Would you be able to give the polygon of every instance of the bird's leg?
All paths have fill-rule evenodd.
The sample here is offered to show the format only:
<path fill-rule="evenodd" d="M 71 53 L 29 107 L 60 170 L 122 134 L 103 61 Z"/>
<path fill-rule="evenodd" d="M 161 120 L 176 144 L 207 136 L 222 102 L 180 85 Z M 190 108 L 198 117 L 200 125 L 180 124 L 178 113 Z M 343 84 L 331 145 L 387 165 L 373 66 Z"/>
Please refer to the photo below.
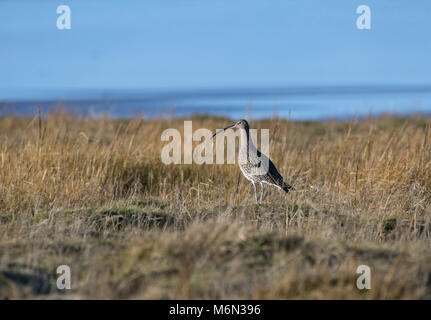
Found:
<path fill-rule="evenodd" d="M 261 189 L 260 200 L 259 202 L 262 203 L 264 191 L 264 186 L 263 182 L 260 182 Z"/>
<path fill-rule="evenodd" d="M 252 182 L 253 184 L 255 195 L 255 199 L 257 205 L 258 203 L 257 190 L 256 183 L 254 182 Z"/>

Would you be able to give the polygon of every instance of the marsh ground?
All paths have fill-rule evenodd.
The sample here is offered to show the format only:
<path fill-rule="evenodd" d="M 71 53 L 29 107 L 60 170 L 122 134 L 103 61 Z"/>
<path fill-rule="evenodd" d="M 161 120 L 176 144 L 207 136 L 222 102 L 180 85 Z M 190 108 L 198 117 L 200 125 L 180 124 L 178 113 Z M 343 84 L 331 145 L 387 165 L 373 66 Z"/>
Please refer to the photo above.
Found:
<path fill-rule="evenodd" d="M 287 195 L 274 188 L 266 188 L 264 204 L 256 206 L 251 185 L 244 179 L 236 165 L 164 165 L 160 159 L 162 130 L 177 127 L 182 133 L 183 119 L 125 120 L 80 118 L 56 111 L 43 118 L 0 117 L 0 297 L 4 299 L 29 298 L 116 298 L 123 299 L 146 298 L 218 299 L 243 298 L 281 299 L 289 298 L 348 299 L 431 298 L 431 119 L 424 117 L 384 117 L 341 122 L 293 122 L 283 119 L 250 121 L 251 128 L 270 129 L 270 156 L 288 182 L 297 189 Z M 200 116 L 193 116 L 193 128 L 219 129 L 231 123 L 230 119 Z M 56 267 L 65 264 L 72 270 L 72 289 L 65 292 L 56 289 Z M 356 287 L 356 268 L 363 264 L 370 266 L 372 275 L 372 290 L 359 291 Z"/>

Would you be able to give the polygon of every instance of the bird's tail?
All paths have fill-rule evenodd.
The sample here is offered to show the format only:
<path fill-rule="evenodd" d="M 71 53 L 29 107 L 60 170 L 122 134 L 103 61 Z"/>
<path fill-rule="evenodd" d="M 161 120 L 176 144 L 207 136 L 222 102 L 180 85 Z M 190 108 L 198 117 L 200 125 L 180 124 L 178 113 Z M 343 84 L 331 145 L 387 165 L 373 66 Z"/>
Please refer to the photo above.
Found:
<path fill-rule="evenodd" d="M 283 181 L 282 188 L 287 194 L 290 190 L 295 190 L 295 188 Z"/>

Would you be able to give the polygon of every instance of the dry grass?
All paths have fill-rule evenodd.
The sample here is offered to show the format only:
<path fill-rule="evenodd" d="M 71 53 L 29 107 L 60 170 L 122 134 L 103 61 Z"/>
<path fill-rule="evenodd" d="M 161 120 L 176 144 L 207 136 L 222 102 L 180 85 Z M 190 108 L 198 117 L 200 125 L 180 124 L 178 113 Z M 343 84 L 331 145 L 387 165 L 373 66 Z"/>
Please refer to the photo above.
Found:
<path fill-rule="evenodd" d="M 255 206 L 251 185 L 243 178 L 235 165 L 165 165 L 160 161 L 161 133 L 165 128 L 182 128 L 182 119 L 166 120 L 144 120 L 82 119 L 59 112 L 51 114 L 42 120 L 11 117 L 0 118 L 0 298 L 276 298 L 351 298 L 356 299 L 431 298 L 431 118 L 384 118 L 347 122 L 298 123 L 277 119 L 250 122 L 252 128 L 270 128 L 270 155 L 282 174 L 297 190 L 286 196 L 274 188 L 267 188 L 263 205 Z M 61 264 L 69 264 L 72 270 L 72 289 L 66 293 L 57 290 L 55 268 Z M 364 292 L 356 289 L 356 267 L 361 264 L 370 265 L 372 272 L 372 289 Z M 213 130 L 230 124 L 230 119 L 194 116 L 193 130 L 203 127 Z"/>

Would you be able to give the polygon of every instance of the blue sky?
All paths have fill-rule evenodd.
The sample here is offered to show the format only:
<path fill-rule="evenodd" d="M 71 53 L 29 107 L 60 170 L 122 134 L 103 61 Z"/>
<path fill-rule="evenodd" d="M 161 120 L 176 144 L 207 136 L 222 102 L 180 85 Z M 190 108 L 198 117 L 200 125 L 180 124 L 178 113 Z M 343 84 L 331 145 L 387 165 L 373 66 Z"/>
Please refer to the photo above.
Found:
<path fill-rule="evenodd" d="M 29 97 L 36 92 L 75 89 L 174 89 L 300 85 L 393 84 L 431 84 L 431 1 L 383 0 L 352 1 L 338 0 L 319 1 L 259 0 L 143 0 L 139 1 L 43 0 L 0 0 L 0 99 Z M 69 5 L 72 12 L 72 29 L 60 31 L 56 27 L 56 7 L 61 4 Z M 358 30 L 356 26 L 356 7 L 362 4 L 371 6 L 372 30 Z"/>

